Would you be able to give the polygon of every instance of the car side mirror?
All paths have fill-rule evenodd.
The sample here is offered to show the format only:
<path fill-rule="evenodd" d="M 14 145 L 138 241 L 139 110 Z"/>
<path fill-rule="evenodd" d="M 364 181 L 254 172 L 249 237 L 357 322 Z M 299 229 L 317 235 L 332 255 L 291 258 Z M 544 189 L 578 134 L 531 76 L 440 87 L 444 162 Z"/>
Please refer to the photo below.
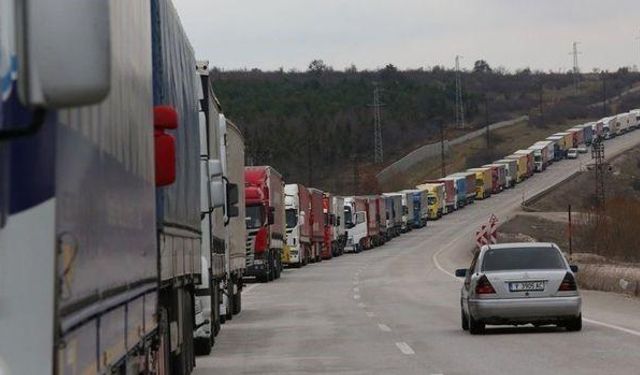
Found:
<path fill-rule="evenodd" d="M 463 278 L 467 276 L 467 269 L 457 269 L 455 272 L 455 276 L 461 278 Z"/>
<path fill-rule="evenodd" d="M 579 270 L 578 266 L 576 265 L 570 265 L 570 268 L 573 273 L 577 273 Z"/>

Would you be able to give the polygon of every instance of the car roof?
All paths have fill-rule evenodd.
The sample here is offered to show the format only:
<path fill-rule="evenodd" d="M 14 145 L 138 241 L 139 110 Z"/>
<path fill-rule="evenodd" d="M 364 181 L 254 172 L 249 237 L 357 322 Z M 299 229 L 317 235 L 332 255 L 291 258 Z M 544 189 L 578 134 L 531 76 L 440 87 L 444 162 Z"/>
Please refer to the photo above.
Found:
<path fill-rule="evenodd" d="M 532 248 L 537 248 L 548 247 L 559 248 L 555 243 L 547 242 L 516 242 L 514 243 L 507 243 L 488 245 L 484 245 L 481 249 L 482 253 L 488 250 L 513 249 Z"/>

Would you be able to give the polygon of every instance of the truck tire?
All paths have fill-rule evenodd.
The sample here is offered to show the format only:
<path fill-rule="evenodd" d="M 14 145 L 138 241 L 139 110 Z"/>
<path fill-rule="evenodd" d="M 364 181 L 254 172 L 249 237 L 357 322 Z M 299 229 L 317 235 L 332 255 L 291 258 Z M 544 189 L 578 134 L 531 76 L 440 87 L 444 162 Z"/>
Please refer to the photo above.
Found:
<path fill-rule="evenodd" d="M 200 337 L 201 338 L 196 338 L 194 342 L 194 346 L 195 354 L 199 356 L 203 356 L 208 355 L 212 352 L 211 351 L 213 345 L 210 339 L 208 339 Z"/>
<path fill-rule="evenodd" d="M 273 252 L 270 250 L 268 253 L 266 262 L 266 266 L 267 282 L 273 281 L 275 277 L 274 269 L 273 264 Z"/>
<path fill-rule="evenodd" d="M 240 313 L 241 311 L 242 291 L 242 283 L 240 280 L 237 284 L 237 292 L 234 294 L 233 299 L 233 305 L 232 303 L 233 309 L 233 314 L 235 315 Z"/>

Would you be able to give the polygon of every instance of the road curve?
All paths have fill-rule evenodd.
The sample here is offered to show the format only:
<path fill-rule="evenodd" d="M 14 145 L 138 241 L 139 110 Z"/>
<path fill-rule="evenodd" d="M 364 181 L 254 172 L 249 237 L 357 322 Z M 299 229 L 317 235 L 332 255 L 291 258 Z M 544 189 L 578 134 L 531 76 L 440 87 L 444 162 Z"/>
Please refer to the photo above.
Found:
<path fill-rule="evenodd" d="M 489 328 L 486 335 L 472 336 L 460 329 L 459 289 L 460 281 L 452 277 L 452 270 L 469 265 L 474 232 L 493 212 L 503 222 L 513 216 L 522 200 L 556 184 L 591 160 L 589 155 L 583 155 L 578 159 L 554 164 L 545 172 L 512 189 L 447 216 L 423 229 L 406 234 L 382 247 L 356 255 L 348 255 L 298 270 L 286 270 L 280 280 L 272 283 L 251 285 L 245 290 L 242 313 L 224 325 L 211 355 L 198 358 L 195 374 L 300 374 L 323 373 L 358 374 L 600 374 L 626 373 L 640 366 L 640 302 L 636 299 L 608 293 L 583 291 L 585 324 L 581 332 L 571 333 L 555 328 Z M 612 156 L 640 143 L 640 132 L 634 132 L 606 142 L 606 154 Z"/>

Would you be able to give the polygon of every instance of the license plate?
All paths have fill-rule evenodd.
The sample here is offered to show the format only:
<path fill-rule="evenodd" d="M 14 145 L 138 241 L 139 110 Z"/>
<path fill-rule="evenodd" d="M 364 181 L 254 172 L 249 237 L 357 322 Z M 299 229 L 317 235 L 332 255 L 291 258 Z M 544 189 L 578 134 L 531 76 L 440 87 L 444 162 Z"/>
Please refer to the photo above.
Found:
<path fill-rule="evenodd" d="M 529 282 L 509 282 L 509 288 L 510 292 L 518 292 L 539 291 L 544 291 L 544 281 L 531 281 Z"/>

